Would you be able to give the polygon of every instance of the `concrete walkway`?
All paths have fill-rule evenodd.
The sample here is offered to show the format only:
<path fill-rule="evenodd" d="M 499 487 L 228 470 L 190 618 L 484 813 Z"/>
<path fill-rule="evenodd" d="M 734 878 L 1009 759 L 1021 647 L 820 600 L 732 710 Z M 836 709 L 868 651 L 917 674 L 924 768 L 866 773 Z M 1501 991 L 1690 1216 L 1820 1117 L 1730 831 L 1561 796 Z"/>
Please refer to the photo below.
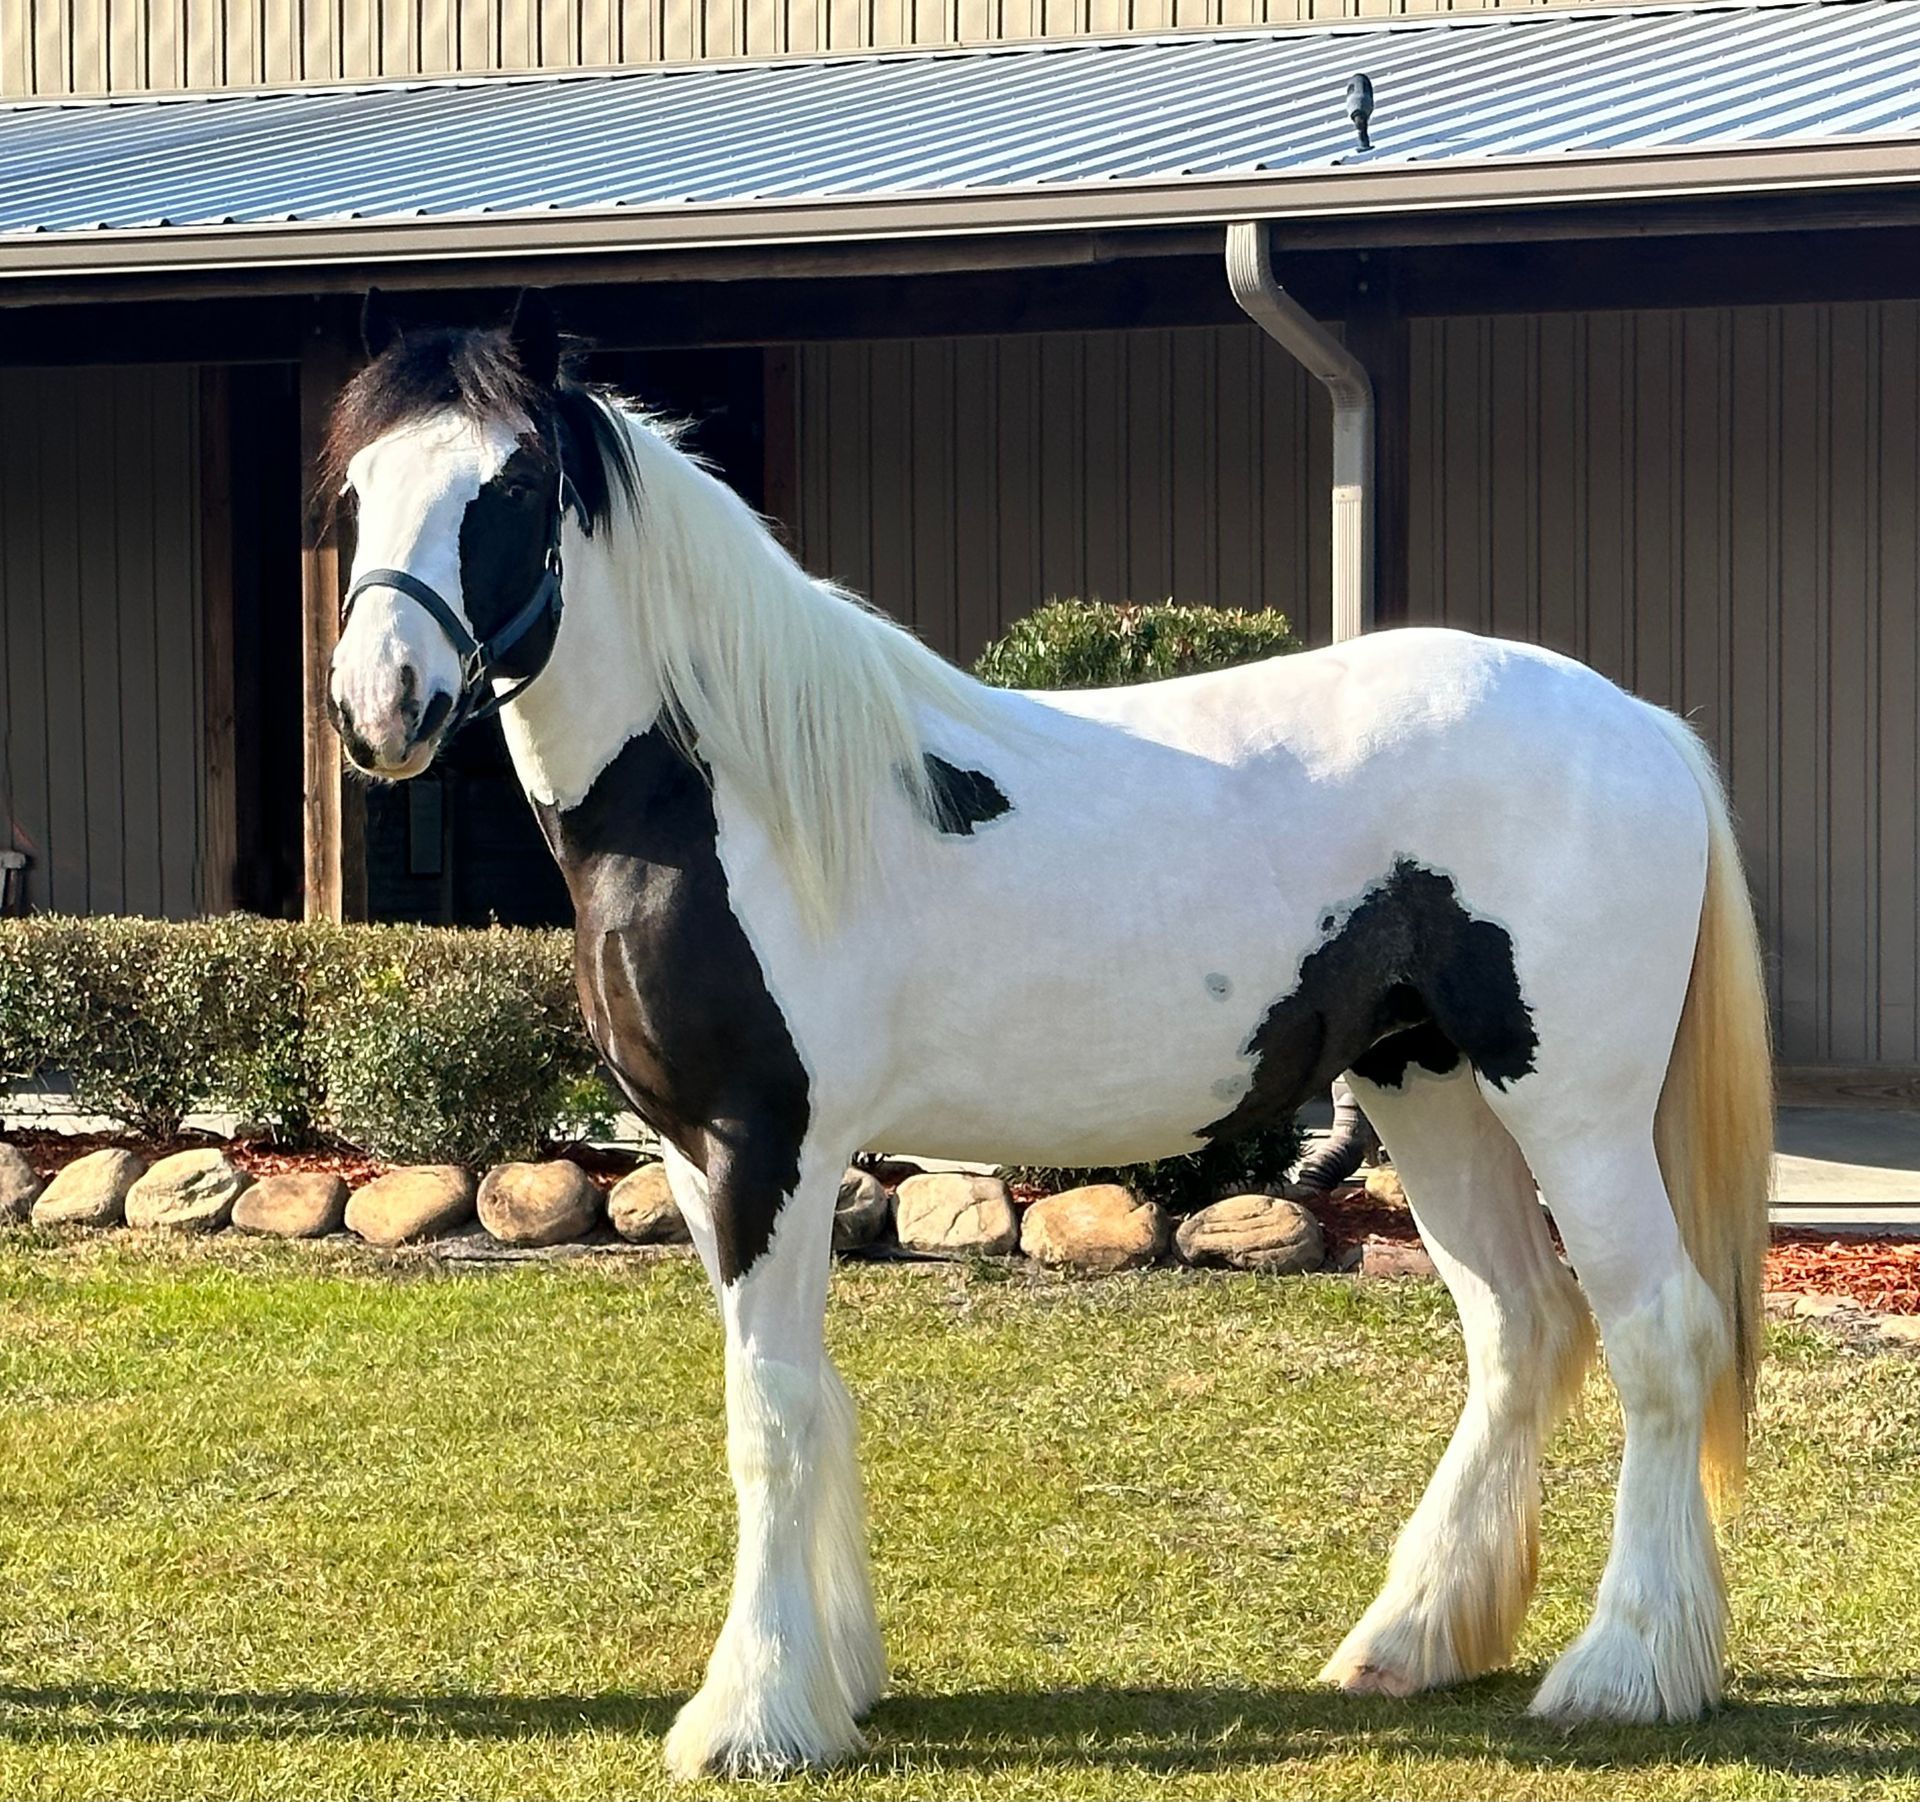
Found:
<path fill-rule="evenodd" d="M 1920 1237 L 1920 1111 L 1868 1107 L 1782 1106 L 1778 1116 L 1775 1223 L 1836 1232 L 1908 1232 Z M 1302 1111 L 1301 1123 L 1308 1132 L 1324 1132 L 1331 1123 L 1331 1109 L 1323 1102 Z"/>
<path fill-rule="evenodd" d="M 1777 1190 L 1774 1217 L 1777 1223 L 1845 1231 L 1903 1229 L 1920 1234 L 1920 1113 L 1890 1108 L 1783 1106 L 1779 1111 L 1776 1169 Z"/>

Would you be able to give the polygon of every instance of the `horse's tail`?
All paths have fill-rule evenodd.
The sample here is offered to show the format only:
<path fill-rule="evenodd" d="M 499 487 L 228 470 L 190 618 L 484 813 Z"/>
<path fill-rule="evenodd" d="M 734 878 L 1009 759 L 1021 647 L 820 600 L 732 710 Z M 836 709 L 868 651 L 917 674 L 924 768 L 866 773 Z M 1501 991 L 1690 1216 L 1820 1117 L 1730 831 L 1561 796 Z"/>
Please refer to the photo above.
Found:
<path fill-rule="evenodd" d="M 1663 729 L 1694 775 L 1706 808 L 1709 836 L 1705 894 L 1686 999 L 1656 1116 L 1655 1148 L 1682 1238 L 1699 1273 L 1716 1294 L 1725 1317 L 1732 1352 L 1709 1397 L 1702 1451 L 1703 1476 L 1717 1509 L 1736 1500 L 1745 1475 L 1748 1423 L 1764 1335 L 1762 1291 L 1774 1142 L 1771 1036 L 1759 938 L 1723 786 L 1710 754 L 1686 722 L 1656 708 Z"/>

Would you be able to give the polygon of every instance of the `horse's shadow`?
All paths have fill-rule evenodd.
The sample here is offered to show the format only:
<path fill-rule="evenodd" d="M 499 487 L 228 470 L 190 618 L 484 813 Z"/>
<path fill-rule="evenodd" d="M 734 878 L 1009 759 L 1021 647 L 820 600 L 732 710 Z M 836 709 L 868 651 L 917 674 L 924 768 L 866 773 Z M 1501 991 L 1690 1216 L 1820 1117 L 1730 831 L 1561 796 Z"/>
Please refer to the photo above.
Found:
<path fill-rule="evenodd" d="M 1620 1768 L 1729 1759 L 1784 1776 L 1920 1777 L 1920 1676 L 1889 1679 L 1890 1695 L 1864 1700 L 1834 1680 L 1784 1679 L 1693 1727 L 1561 1731 L 1524 1715 L 1531 1680 L 1503 1674 L 1422 1702 L 1358 1701 L 1317 1689 L 1253 1686 L 1014 1688 L 889 1697 L 870 1722 L 880 1762 L 906 1758 L 930 1775 L 944 1769 L 988 1772 L 1032 1763 L 1120 1767 L 1167 1774 L 1259 1766 L 1366 1748 L 1396 1758 L 1512 1758 L 1531 1767 Z M 572 1733 L 662 1735 L 682 1698 L 625 1692 L 516 1694 L 144 1689 L 84 1684 L 0 1687 L 0 1742 L 132 1740 L 154 1743 L 296 1739 L 332 1735 L 490 1741 L 564 1737 Z"/>

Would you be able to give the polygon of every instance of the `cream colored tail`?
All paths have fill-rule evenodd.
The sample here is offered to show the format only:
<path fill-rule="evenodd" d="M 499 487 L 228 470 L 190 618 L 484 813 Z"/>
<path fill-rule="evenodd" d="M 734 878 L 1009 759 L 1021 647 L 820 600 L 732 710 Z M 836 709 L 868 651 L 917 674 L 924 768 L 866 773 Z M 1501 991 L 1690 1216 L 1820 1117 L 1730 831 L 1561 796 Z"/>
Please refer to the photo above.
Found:
<path fill-rule="evenodd" d="M 1764 1336 L 1762 1293 L 1774 1146 L 1771 1034 L 1758 935 L 1724 790 L 1709 752 L 1686 723 L 1656 708 L 1662 727 L 1694 773 L 1709 815 L 1709 857 L 1701 921 L 1684 1008 L 1656 1117 L 1657 1156 L 1685 1245 L 1724 1310 L 1732 1356 L 1709 1401 L 1701 1458 L 1708 1493 L 1718 1509 L 1737 1499 L 1745 1473 L 1748 1423 Z"/>

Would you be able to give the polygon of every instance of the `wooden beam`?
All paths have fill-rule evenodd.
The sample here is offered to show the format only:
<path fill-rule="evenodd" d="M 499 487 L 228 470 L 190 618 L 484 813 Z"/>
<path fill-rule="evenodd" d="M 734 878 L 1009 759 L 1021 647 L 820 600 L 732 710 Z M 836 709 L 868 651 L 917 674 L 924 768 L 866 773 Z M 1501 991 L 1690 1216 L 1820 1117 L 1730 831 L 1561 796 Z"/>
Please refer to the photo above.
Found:
<path fill-rule="evenodd" d="M 304 917 L 338 921 L 366 917 L 364 789 L 346 778 L 342 750 L 326 714 L 328 676 L 339 629 L 339 613 L 348 559 L 329 498 L 312 493 L 312 482 L 332 405 L 355 365 L 357 348 L 349 310 L 320 304 L 302 344 L 299 390 L 302 481 L 309 489 L 304 498 L 301 563 L 303 698 Z"/>
<path fill-rule="evenodd" d="M 224 914 L 235 906 L 238 859 L 235 656 L 235 539 L 233 521 L 232 407 L 228 370 L 218 366 L 202 369 L 198 383 L 200 520 L 199 527 L 202 621 L 203 744 L 199 909 L 205 914 Z"/>
<path fill-rule="evenodd" d="M 22 277 L 0 279 L 0 310 L 64 303 L 241 300 L 363 293 L 371 279 L 384 290 L 512 292 L 527 286 L 557 288 L 585 285 L 656 288 L 684 282 L 794 281 L 883 274 L 943 275 L 972 271 L 1094 266 L 1113 261 L 1218 253 L 1218 226 L 1149 229 L 1061 231 L 906 240 L 859 240 L 798 246 L 537 256 L 505 255 L 455 263 L 436 260 L 383 264 L 374 275 L 358 260 L 299 268 L 235 271 L 156 268 L 153 273 L 112 278 Z"/>
<path fill-rule="evenodd" d="M 801 545 L 799 511 L 800 491 L 800 438 L 798 376 L 798 353 L 790 347 L 778 346 L 763 353 L 763 511 L 776 525 L 784 543 L 797 554 Z"/>
<path fill-rule="evenodd" d="M 1374 621 L 1380 626 L 1402 623 L 1407 617 L 1410 579 L 1411 413 L 1409 329 L 1399 306 L 1397 265 L 1392 253 L 1376 253 L 1362 260 L 1346 319 L 1345 342 L 1369 372 L 1374 394 Z"/>

